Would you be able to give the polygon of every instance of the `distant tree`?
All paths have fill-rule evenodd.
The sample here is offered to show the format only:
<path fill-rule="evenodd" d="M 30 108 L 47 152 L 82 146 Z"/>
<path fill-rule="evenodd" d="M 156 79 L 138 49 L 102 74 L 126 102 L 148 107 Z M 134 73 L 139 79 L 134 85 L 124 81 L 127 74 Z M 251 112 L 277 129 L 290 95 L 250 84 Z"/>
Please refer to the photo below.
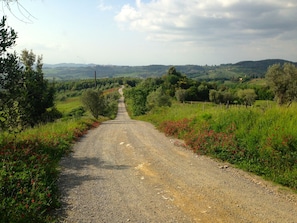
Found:
<path fill-rule="evenodd" d="M 197 95 L 198 96 L 196 100 L 201 101 L 208 101 L 209 99 L 209 89 L 207 83 L 203 83 L 199 85 L 197 89 L 198 90 Z"/>
<path fill-rule="evenodd" d="M 198 97 L 198 90 L 197 86 L 194 85 L 192 86 L 186 90 L 186 100 L 189 101 L 196 101 L 196 100 Z"/>
<path fill-rule="evenodd" d="M 125 98 L 131 102 L 130 104 L 133 115 L 137 116 L 145 114 L 145 113 L 147 110 L 146 104 L 147 100 L 147 93 L 140 88 L 139 87 L 135 87 L 125 91 Z"/>
<path fill-rule="evenodd" d="M 224 101 L 224 95 L 223 91 L 211 90 L 210 90 L 209 95 L 209 99 L 212 103 L 213 102 L 217 104 L 225 102 Z"/>
<path fill-rule="evenodd" d="M 163 76 L 164 81 L 163 86 L 166 94 L 171 95 L 169 96 L 174 97 L 175 95 L 175 91 L 178 87 L 178 83 L 185 78 L 184 77 L 180 72 L 177 72 L 175 67 L 170 67 L 167 72 L 167 74 Z"/>
<path fill-rule="evenodd" d="M 228 91 L 223 91 L 219 90 L 219 91 L 212 89 L 209 93 L 209 101 L 213 102 L 217 104 L 221 103 L 224 104 L 229 104 L 233 103 L 234 99 L 234 97 L 232 93 Z"/>
<path fill-rule="evenodd" d="M 105 104 L 103 93 L 102 91 L 87 89 L 82 95 L 82 102 L 86 109 L 90 111 L 94 118 L 98 119 L 99 115 L 103 115 L 104 114 Z"/>
<path fill-rule="evenodd" d="M 288 103 L 289 106 L 293 101 L 297 100 L 297 69 L 295 65 L 289 63 L 285 63 L 282 67 L 280 64 L 275 64 L 269 67 L 265 76 L 268 83 L 272 90 L 274 91 L 276 99 L 277 100 L 279 105 L 282 105 Z"/>
<path fill-rule="evenodd" d="M 184 89 L 177 89 L 175 93 L 175 98 L 176 96 L 177 101 L 182 102 L 182 103 L 185 102 L 187 94 L 187 91 Z"/>
<path fill-rule="evenodd" d="M 251 106 L 255 101 L 257 97 L 257 96 L 254 89 L 240 89 L 237 93 L 238 98 L 240 103 L 245 105 L 247 108 L 247 106 Z"/>
<path fill-rule="evenodd" d="M 171 106 L 171 97 L 165 94 L 165 93 L 162 87 L 160 87 L 155 91 L 151 92 L 147 97 L 147 107 L 149 111 L 155 107 Z"/>

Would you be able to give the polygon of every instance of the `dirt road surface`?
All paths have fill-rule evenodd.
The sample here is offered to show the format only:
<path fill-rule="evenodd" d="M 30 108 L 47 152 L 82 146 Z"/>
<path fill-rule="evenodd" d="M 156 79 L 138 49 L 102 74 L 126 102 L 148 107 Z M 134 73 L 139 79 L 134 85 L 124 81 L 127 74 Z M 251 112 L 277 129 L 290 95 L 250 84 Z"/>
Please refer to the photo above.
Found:
<path fill-rule="evenodd" d="M 122 96 L 119 102 L 119 109 L 117 119 L 102 123 L 98 128 L 91 131 L 78 142 L 74 146 L 71 156 L 64 158 L 61 163 L 62 169 L 59 184 L 62 195 L 62 207 L 57 213 L 60 217 L 60 222 L 81 222 L 109 223 L 128 222 L 143 223 L 160 222 L 221 222 L 225 223 L 256 222 L 262 223 L 269 222 L 293 223 L 297 221 L 297 196 L 257 177 L 204 156 L 198 156 L 182 147 L 176 140 L 166 137 L 155 129 L 151 124 L 130 119 L 126 111 Z"/>

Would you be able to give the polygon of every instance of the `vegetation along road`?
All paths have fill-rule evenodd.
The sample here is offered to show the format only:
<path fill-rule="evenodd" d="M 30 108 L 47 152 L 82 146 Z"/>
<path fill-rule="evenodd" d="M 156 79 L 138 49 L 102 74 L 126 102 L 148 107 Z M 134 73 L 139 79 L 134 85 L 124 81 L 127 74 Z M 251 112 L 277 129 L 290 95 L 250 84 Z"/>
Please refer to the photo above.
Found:
<path fill-rule="evenodd" d="M 102 123 L 97 129 L 91 131 L 74 146 L 74 151 L 71 156 L 64 158 L 61 163 L 62 169 L 59 184 L 62 194 L 62 209 L 58 212 L 61 222 L 104 222 L 108 223 L 121 222 L 231 222 L 297 222 L 297 195 L 282 189 L 255 176 L 234 168 L 226 164 L 217 162 L 205 156 L 198 156 L 187 150 L 174 139 L 168 138 L 154 128 L 151 124 L 130 119 L 126 111 L 122 96 L 119 102 L 119 109 L 117 119 Z"/>

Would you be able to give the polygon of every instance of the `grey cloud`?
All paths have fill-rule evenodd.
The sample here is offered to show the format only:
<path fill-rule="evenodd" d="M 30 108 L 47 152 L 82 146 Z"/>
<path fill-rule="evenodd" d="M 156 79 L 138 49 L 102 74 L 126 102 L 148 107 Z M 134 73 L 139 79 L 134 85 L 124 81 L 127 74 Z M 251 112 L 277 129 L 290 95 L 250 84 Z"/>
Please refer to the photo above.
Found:
<path fill-rule="evenodd" d="M 198 42 L 202 41 L 224 43 L 232 43 L 257 40 L 258 39 L 277 38 L 295 39 L 297 32 L 297 5 L 291 1 L 287 0 L 280 2 L 273 0 L 268 0 L 261 2 L 255 0 L 243 1 L 234 1 L 226 5 L 221 4 L 229 1 L 219 0 L 214 0 L 208 1 L 204 0 L 198 1 L 183 0 L 170 2 L 165 0 L 156 0 L 149 3 L 138 4 L 138 7 L 123 7 L 121 11 L 117 16 L 117 22 L 131 29 L 147 33 L 148 37 L 153 40 L 174 41 L 181 41 Z M 131 16 L 131 12 L 137 14 L 137 17 Z M 205 3 L 202 8 L 201 3 Z"/>

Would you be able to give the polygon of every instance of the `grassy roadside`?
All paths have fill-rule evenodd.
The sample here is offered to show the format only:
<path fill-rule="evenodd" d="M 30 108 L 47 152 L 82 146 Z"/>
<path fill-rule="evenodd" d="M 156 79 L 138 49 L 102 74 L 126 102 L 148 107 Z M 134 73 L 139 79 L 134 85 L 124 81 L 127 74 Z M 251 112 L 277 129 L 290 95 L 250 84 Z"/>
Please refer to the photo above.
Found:
<path fill-rule="evenodd" d="M 81 110 L 84 112 L 77 113 L 82 106 L 79 96 L 66 98 L 62 101 L 58 101 L 56 107 L 63 113 L 63 118 L 55 122 L 37 126 L 14 135 L 3 132 L 0 132 L 0 222 L 6 223 L 11 222 L 54 222 L 55 220 L 50 212 L 60 206 L 58 189 L 56 183 L 59 171 L 59 162 L 61 158 L 71 152 L 72 145 L 77 139 L 86 134 L 89 129 L 96 127 L 102 122 L 109 118 L 100 117 L 98 120 L 92 119 L 88 112 Z M 116 88 L 108 91 L 108 93 L 117 92 Z M 74 110 L 77 115 L 72 115 Z"/>
<path fill-rule="evenodd" d="M 0 135 L 0 192 L 0 197 L 1 203 L 0 210 L 1 222 L 50 222 L 53 220 L 49 212 L 59 206 L 59 201 L 58 190 L 56 186 L 56 182 L 58 175 L 58 163 L 62 157 L 71 151 L 71 147 L 73 142 L 87 132 L 87 130 L 98 125 L 101 120 L 94 120 L 90 118 L 75 120 L 74 119 L 61 122 L 52 123 L 28 130 L 21 133 L 16 136 L 4 135 Z"/>
<path fill-rule="evenodd" d="M 221 160 L 227 161 L 243 169 L 257 174 L 272 181 L 291 188 L 297 191 L 297 106 L 285 107 L 279 107 L 270 103 L 264 102 L 258 102 L 253 108 L 237 107 L 232 107 L 228 108 L 207 103 L 187 104 L 174 103 L 170 108 L 167 107 L 159 108 L 144 116 L 139 117 L 139 119 L 151 122 L 166 134 L 183 139 L 188 146 L 192 148 L 194 152 L 201 154 L 205 154 Z"/>

